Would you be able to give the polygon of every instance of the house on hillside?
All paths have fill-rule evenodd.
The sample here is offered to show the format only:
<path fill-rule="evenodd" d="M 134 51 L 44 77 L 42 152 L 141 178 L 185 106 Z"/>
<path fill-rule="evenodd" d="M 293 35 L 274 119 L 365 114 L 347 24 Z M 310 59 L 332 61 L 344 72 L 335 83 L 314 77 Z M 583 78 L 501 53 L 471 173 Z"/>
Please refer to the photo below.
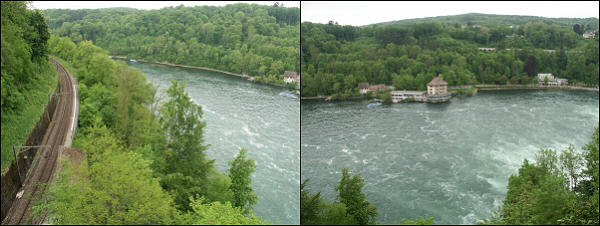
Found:
<path fill-rule="evenodd" d="M 362 94 L 366 94 L 369 90 L 369 83 L 367 82 L 362 82 L 364 83 L 359 83 L 358 86 L 359 92 Z"/>
<path fill-rule="evenodd" d="M 300 77 L 296 72 L 290 71 L 285 71 L 284 74 L 284 80 L 286 83 L 297 82 L 299 85 L 300 81 Z"/>

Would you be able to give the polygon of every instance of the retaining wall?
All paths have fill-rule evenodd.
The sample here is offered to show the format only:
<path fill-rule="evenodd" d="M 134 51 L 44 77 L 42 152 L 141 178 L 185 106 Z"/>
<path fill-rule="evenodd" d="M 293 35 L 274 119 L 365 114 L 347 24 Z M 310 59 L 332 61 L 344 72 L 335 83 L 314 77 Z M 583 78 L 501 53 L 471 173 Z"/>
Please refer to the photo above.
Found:
<path fill-rule="evenodd" d="M 16 162 L 18 163 L 13 162 L 2 172 L 1 181 L 1 192 L 0 196 L 1 200 L 1 219 L 4 219 L 14 200 L 17 193 L 21 188 L 24 181 L 36 155 L 40 147 L 25 149 L 26 151 L 18 152 Z M 35 127 L 30 133 L 25 142 L 26 146 L 38 146 L 42 141 L 46 131 L 50 124 L 52 117 L 55 112 L 60 95 L 54 95 L 60 92 L 60 87 L 57 83 L 57 87 L 51 95 L 47 106 Z"/>

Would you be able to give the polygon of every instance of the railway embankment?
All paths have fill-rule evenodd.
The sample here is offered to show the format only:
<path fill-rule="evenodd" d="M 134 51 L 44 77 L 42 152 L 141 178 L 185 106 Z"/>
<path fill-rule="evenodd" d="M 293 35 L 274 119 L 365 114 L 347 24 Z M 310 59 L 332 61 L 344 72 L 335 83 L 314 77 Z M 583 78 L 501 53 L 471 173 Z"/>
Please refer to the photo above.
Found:
<path fill-rule="evenodd" d="M 59 156 L 69 154 L 74 151 L 81 154 L 81 151 L 71 150 L 70 146 L 77 128 L 79 104 L 77 92 L 77 83 L 74 77 L 58 62 L 51 58 L 49 59 L 57 71 L 59 79 L 58 86 L 50 97 L 51 99 L 42 116 L 28 137 L 24 147 L 14 147 L 16 160 L 2 173 L 2 224 L 39 224 L 43 222 L 43 218 L 30 221 L 29 216 L 33 212 L 31 208 L 45 191 L 46 186 L 54 177 L 55 172 L 59 166 Z"/>

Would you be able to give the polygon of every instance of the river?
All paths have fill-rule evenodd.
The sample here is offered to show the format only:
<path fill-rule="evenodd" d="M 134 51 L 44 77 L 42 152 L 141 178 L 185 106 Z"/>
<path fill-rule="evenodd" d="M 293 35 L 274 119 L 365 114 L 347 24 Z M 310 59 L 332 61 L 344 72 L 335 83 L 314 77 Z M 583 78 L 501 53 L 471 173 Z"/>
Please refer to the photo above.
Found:
<path fill-rule="evenodd" d="M 597 92 L 575 91 L 534 91 L 482 91 L 471 97 L 455 98 L 447 103 L 434 104 L 418 103 L 397 104 L 368 108 L 366 101 L 328 102 L 318 101 L 303 101 L 301 108 L 301 157 L 302 181 L 310 179 L 307 188 L 313 192 L 321 192 L 322 196 L 330 201 L 335 200 L 334 186 L 339 183 L 342 167 L 348 167 L 351 173 L 358 173 L 364 178 L 366 199 L 379 208 L 378 222 L 383 223 L 401 222 L 402 218 L 435 217 L 435 224 L 473 224 L 483 218 L 490 218 L 492 211 L 501 206 L 506 193 L 509 175 L 516 174 L 524 158 L 533 159 L 539 148 L 550 148 L 562 150 L 572 143 L 579 152 L 582 146 L 590 141 L 592 132 L 599 119 L 599 100 Z"/>
<path fill-rule="evenodd" d="M 127 62 L 129 66 L 137 68 L 146 75 L 149 81 L 159 88 L 159 93 L 166 97 L 165 91 L 171 86 L 171 80 L 185 81 L 186 86 L 185 90 L 194 102 L 202 106 L 203 119 L 206 123 L 204 130 L 205 144 L 210 144 L 206 151 L 209 158 L 216 159 L 215 164 L 219 172 L 224 172 L 229 168 L 228 161 L 232 160 L 239 152 L 240 148 L 244 147 L 248 149 L 248 158 L 254 158 L 257 167 L 256 172 L 252 174 L 252 186 L 259 198 L 258 202 L 254 207 L 254 212 L 263 219 L 282 224 L 299 224 L 299 201 L 300 155 L 299 151 L 300 141 L 300 100 L 279 95 L 281 88 L 252 83 L 238 77 L 207 71 L 154 65 L 141 63 Z"/>

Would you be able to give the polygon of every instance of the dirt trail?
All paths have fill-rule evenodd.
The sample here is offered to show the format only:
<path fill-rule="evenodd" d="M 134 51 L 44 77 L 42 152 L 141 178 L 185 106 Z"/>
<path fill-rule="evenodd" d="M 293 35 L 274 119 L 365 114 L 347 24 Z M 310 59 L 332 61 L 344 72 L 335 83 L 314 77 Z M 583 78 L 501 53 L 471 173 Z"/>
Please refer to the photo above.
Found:
<path fill-rule="evenodd" d="M 43 139 L 41 145 L 49 145 L 49 148 L 40 149 L 34 161 L 34 165 L 30 170 L 29 175 L 23 184 L 21 191 L 25 190 L 20 198 L 16 198 L 2 223 L 3 224 L 40 224 L 44 219 L 30 220 L 29 217 L 33 211 L 31 208 L 45 191 L 47 183 L 52 179 L 58 162 L 59 149 L 66 143 L 71 144 L 69 133 L 73 133 L 73 123 L 77 123 L 73 118 L 77 108 L 75 99 L 76 95 L 74 87 L 74 79 L 67 70 L 51 57 L 50 60 L 56 69 L 58 74 L 60 86 L 59 87 L 60 91 L 56 93 L 60 96 L 55 112 L 53 113 L 52 120 L 46 131 Z"/>

